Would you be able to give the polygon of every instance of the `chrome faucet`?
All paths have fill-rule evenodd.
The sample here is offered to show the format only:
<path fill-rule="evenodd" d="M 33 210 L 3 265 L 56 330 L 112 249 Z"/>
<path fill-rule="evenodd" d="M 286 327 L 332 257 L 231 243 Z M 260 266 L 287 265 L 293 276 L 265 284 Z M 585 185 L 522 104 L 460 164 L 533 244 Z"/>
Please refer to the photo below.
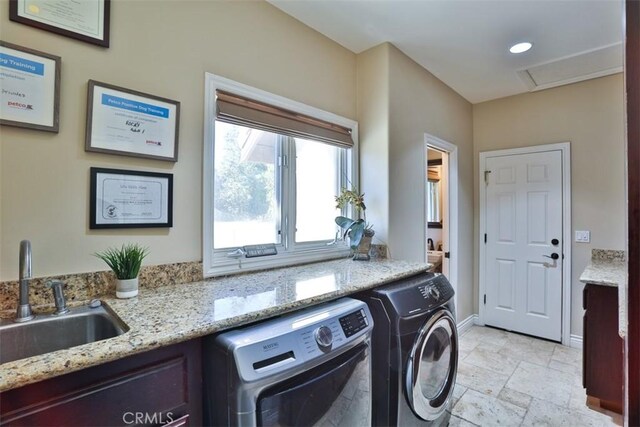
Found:
<path fill-rule="evenodd" d="M 19 267 L 19 298 L 15 322 L 25 322 L 34 318 L 29 301 L 29 286 L 32 275 L 31 260 L 32 262 L 31 245 L 29 240 L 23 240 L 20 244 Z"/>

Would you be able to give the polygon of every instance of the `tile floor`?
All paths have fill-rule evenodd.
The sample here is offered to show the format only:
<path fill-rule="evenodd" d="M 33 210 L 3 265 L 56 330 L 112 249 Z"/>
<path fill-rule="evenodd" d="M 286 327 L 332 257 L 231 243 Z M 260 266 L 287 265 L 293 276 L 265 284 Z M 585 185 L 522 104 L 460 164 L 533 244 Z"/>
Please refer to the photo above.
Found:
<path fill-rule="evenodd" d="M 450 426 L 615 426 L 614 420 L 608 415 L 589 409 L 586 405 L 586 394 L 582 387 L 581 366 L 581 350 L 567 347 L 546 341 L 487 327 L 473 326 L 460 337 L 460 357 Z"/>

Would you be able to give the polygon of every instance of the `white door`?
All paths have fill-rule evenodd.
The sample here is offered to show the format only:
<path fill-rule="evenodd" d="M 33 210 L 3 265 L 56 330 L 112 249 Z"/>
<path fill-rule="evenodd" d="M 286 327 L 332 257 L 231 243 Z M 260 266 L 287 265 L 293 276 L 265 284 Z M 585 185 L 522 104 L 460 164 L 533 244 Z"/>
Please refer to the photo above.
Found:
<path fill-rule="evenodd" d="M 485 323 L 494 326 L 557 341 L 561 341 L 562 305 L 563 232 L 562 216 L 562 151 L 553 151 L 492 157 L 486 157 L 486 208 Z"/>

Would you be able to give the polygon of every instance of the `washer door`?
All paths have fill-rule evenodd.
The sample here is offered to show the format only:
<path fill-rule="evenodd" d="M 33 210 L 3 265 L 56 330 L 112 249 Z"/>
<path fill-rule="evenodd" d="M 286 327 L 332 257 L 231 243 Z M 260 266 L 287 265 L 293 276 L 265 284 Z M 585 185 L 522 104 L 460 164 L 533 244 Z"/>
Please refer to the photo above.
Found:
<path fill-rule="evenodd" d="M 417 416 L 427 421 L 432 421 L 440 417 L 447 408 L 447 404 L 454 389 L 457 371 L 458 345 L 457 331 L 454 319 L 448 310 L 442 309 L 434 314 L 421 328 L 412 347 L 407 364 L 406 379 L 406 395 L 409 405 Z"/>

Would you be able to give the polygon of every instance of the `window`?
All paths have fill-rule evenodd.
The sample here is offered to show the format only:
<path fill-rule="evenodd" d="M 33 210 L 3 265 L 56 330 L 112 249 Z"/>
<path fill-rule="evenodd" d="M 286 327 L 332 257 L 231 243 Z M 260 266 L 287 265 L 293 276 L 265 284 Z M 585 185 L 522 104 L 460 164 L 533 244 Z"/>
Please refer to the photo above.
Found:
<path fill-rule="evenodd" d="M 344 241 L 337 239 L 341 235 L 334 219 L 338 214 L 351 215 L 335 208 L 335 197 L 342 187 L 356 182 L 357 123 L 335 115 L 215 76 L 207 74 L 204 174 L 204 233 L 203 264 L 205 276 L 210 276 L 332 258 L 348 254 L 350 250 Z M 244 257 L 243 246 L 273 243 L 276 247 L 278 255 L 249 258 Z"/>

